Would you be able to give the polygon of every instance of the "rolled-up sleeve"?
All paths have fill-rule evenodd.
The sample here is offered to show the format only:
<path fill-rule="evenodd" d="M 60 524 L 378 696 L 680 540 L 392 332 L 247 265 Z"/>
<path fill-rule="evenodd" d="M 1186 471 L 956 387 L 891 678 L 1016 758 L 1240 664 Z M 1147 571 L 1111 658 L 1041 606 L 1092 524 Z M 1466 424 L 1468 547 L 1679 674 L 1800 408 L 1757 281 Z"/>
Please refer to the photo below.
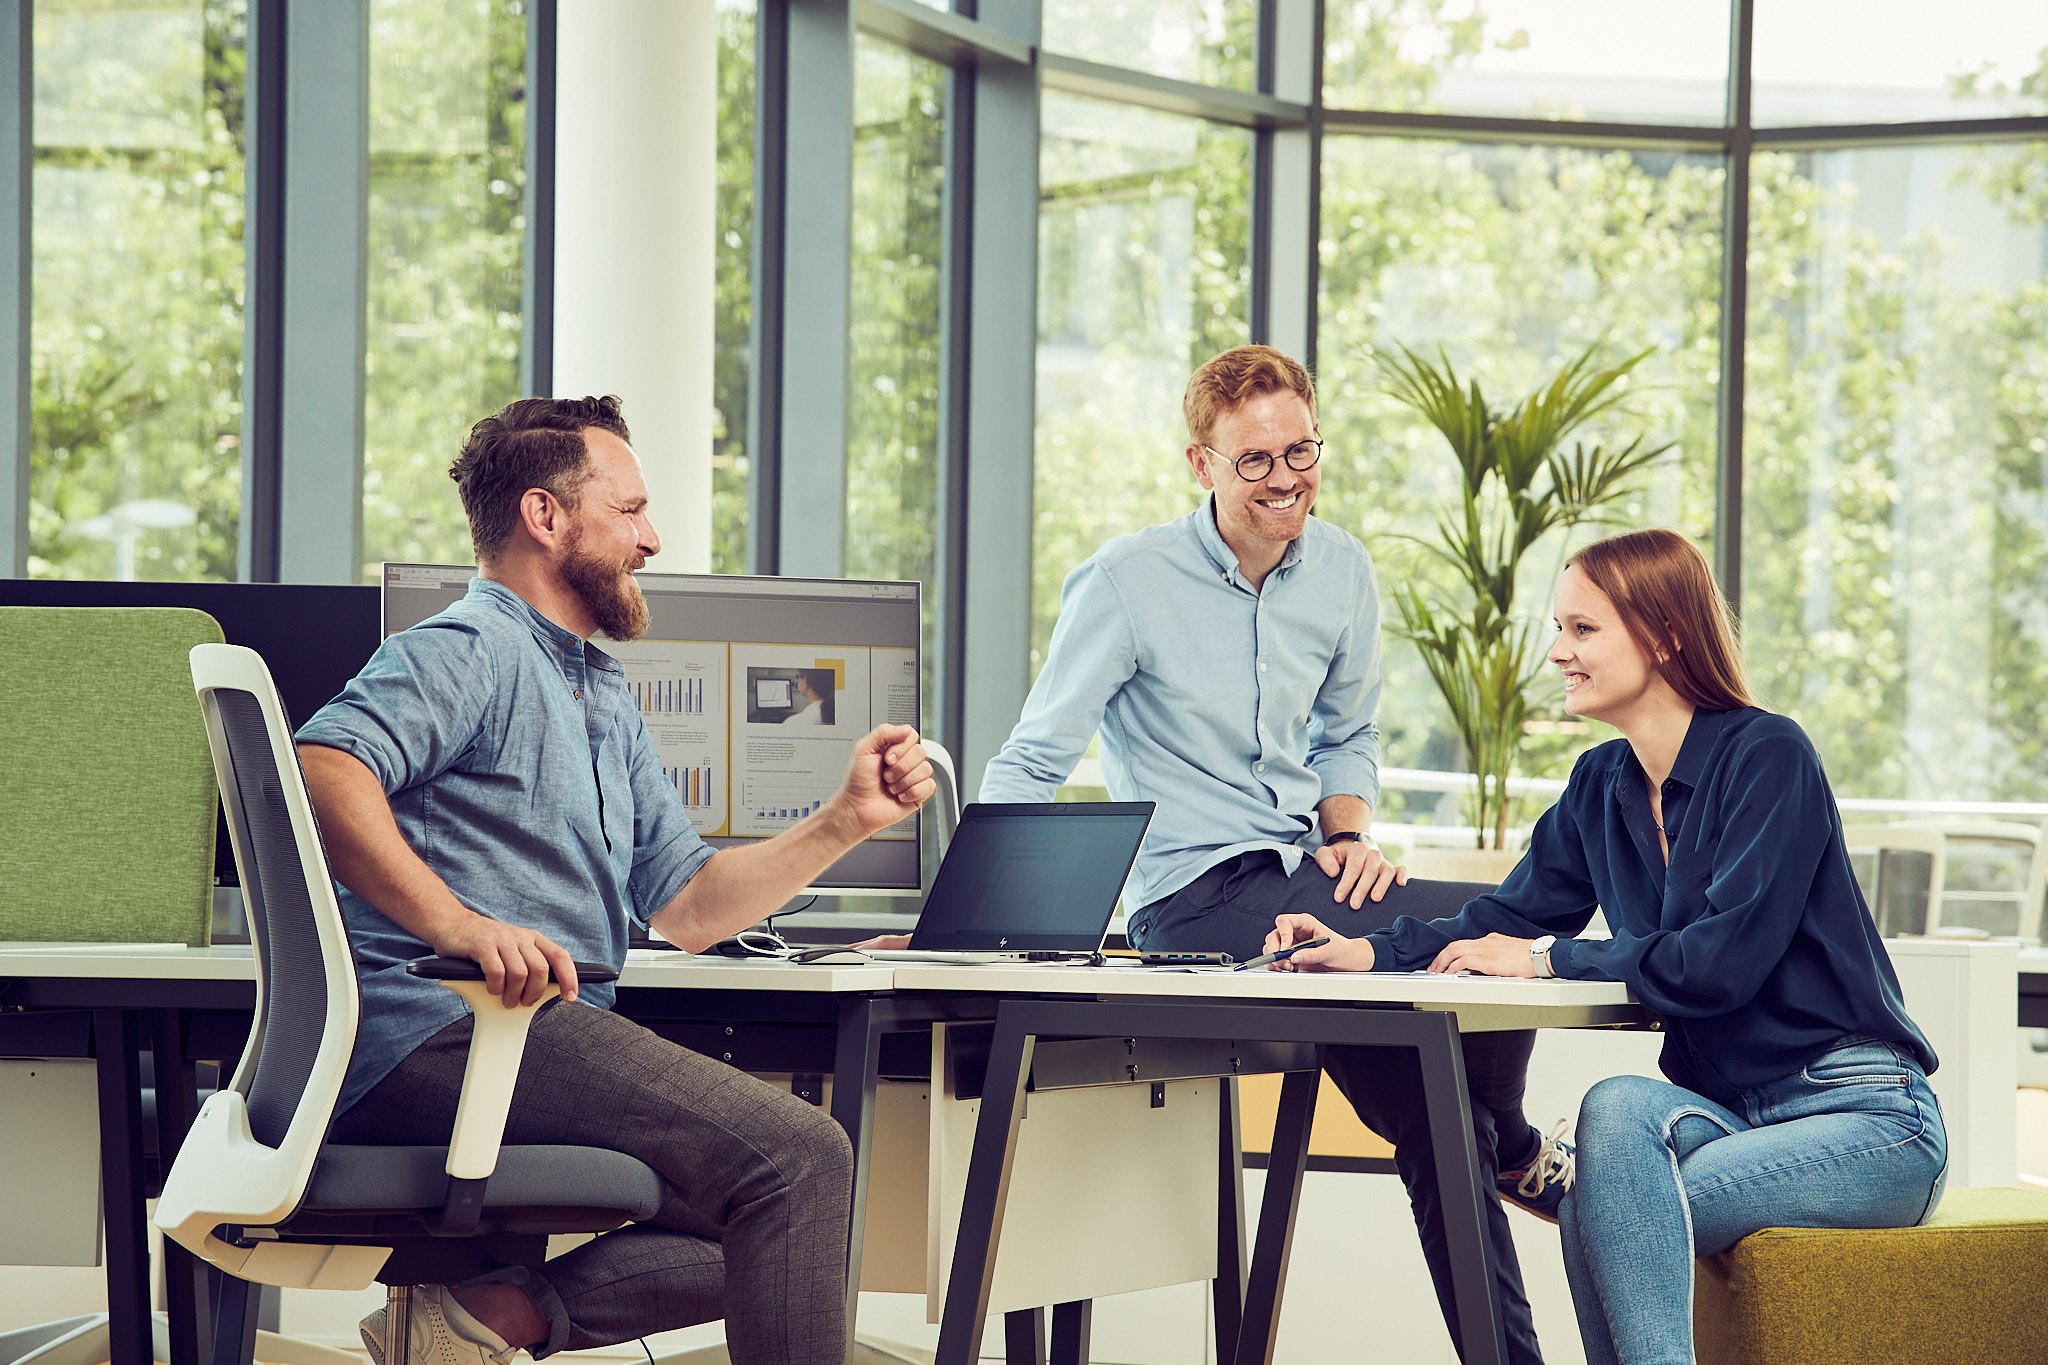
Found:
<path fill-rule="evenodd" d="M 1092 559 L 1070 572 L 1063 587 L 1060 614 L 1051 639 L 1046 662 L 1028 696 L 1021 717 L 1001 750 L 988 762 L 978 794 L 982 802 L 1046 802 L 1072 772 L 1098 727 L 1108 703 L 1138 667 L 1134 622 L 1110 570 Z"/>
<path fill-rule="evenodd" d="M 364 762 L 388 795 L 425 783 L 454 765 L 470 747 L 496 700 L 499 685 L 492 651 L 484 647 L 472 625 L 459 619 L 440 618 L 387 638 L 341 694 L 318 711 L 296 734 L 298 742 L 339 749 Z"/>

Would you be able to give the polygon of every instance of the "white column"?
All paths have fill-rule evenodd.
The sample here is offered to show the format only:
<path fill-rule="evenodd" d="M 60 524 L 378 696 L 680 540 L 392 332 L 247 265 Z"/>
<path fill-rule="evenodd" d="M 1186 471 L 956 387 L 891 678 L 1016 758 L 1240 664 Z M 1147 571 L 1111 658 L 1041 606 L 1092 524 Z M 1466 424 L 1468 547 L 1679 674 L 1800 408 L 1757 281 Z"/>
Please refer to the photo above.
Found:
<path fill-rule="evenodd" d="M 653 519 L 666 548 L 650 569 L 705 573 L 710 565 L 712 393 L 713 389 L 717 28 L 714 6 L 704 0 L 561 0 L 558 37 L 554 390 L 558 396 L 618 393 L 646 472 Z"/>

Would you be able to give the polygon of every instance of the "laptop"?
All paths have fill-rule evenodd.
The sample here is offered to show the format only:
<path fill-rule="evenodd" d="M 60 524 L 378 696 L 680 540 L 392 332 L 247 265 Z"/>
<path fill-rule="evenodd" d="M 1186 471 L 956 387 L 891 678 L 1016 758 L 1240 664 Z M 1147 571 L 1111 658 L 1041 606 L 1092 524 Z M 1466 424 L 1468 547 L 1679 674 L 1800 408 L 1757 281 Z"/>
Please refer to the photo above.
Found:
<path fill-rule="evenodd" d="M 968 804 L 948 847 L 907 948 L 866 951 L 875 961 L 972 962 L 1091 959 L 1097 954 L 1155 808 L 1152 802 Z"/>

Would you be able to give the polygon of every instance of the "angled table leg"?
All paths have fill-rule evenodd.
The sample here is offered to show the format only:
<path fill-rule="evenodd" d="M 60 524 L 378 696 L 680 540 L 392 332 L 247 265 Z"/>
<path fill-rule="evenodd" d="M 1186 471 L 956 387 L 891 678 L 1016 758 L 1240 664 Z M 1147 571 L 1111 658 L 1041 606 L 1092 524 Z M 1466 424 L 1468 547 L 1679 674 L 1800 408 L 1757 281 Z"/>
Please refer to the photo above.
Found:
<path fill-rule="evenodd" d="M 856 996 L 840 1000 L 833 1075 L 832 1114 L 847 1134 L 853 1149 L 853 1180 L 846 1293 L 846 1324 L 850 1337 L 857 1315 L 865 1234 L 865 1216 L 872 1159 L 871 1147 L 880 1046 L 881 1025 L 874 996 Z"/>
<path fill-rule="evenodd" d="M 1477 1154 L 1456 1017 L 1448 1013 L 1415 1012 L 1418 1026 L 1416 1042 L 1450 1262 L 1464 1359 L 1467 1365 L 1495 1365 L 1506 1361 L 1505 1331 L 1497 1299 L 1486 1230 L 1482 1173 Z"/>
<path fill-rule="evenodd" d="M 1019 1013 L 1008 1001 L 998 1009 L 972 1149 L 954 1257 L 946 1287 L 936 1365 L 972 1365 L 978 1354 L 992 1288 L 1001 1224 L 1006 1204 L 1026 1081 L 1037 1037 L 1020 1022 Z"/>
<path fill-rule="evenodd" d="M 1272 1360 L 1277 1336 L 1280 1301 L 1287 1270 L 1321 1072 L 1289 1072 L 1284 1078 L 1259 1213 L 1257 1243 L 1246 1290 L 1240 1330 L 1232 1344 L 1231 1358 L 1239 1365 L 1255 1365 Z"/>

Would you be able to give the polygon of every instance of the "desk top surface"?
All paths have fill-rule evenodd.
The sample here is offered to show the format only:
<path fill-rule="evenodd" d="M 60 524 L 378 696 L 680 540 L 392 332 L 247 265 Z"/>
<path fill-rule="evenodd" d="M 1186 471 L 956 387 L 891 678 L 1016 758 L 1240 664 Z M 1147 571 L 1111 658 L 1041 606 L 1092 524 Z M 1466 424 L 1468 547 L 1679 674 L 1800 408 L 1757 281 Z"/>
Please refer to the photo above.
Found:
<path fill-rule="evenodd" d="M 1549 1006 L 1630 1005 L 1631 998 L 1625 984 L 1607 982 L 1497 978 L 1420 973 L 1332 973 L 1195 970 L 1113 965 L 1092 967 L 1059 964 L 969 965 L 897 963 L 895 989 L 1040 995 L 1156 997 L 1318 1002 L 1337 1001 L 1452 1007 L 1475 1003 L 1500 1003 L 1539 1008 Z"/>
<path fill-rule="evenodd" d="M 827 993 L 897 990 L 1010 995 L 1354 1003 L 1470 1011 L 1504 1006 L 1518 1012 L 1585 1009 L 1633 1009 L 1627 989 L 1619 983 L 1384 973 L 1305 973 L 1190 971 L 1115 965 L 1093 967 L 1064 964 L 798 964 L 766 959 L 734 959 L 634 949 L 618 981 L 624 987 Z M 247 945 L 194 948 L 175 945 L 0 943 L 0 978 L 202 981 L 248 981 L 254 978 L 253 952 Z"/>
<path fill-rule="evenodd" d="M 161 944 L 59 944 L 0 941 L 0 977 L 85 978 L 104 980 L 254 981 L 253 949 L 246 945 L 223 945 L 199 948 Z M 618 984 L 633 987 L 826 992 L 886 991 L 892 988 L 894 969 L 883 964 L 797 965 L 780 961 L 703 957 L 665 951 L 631 950 Z"/>

